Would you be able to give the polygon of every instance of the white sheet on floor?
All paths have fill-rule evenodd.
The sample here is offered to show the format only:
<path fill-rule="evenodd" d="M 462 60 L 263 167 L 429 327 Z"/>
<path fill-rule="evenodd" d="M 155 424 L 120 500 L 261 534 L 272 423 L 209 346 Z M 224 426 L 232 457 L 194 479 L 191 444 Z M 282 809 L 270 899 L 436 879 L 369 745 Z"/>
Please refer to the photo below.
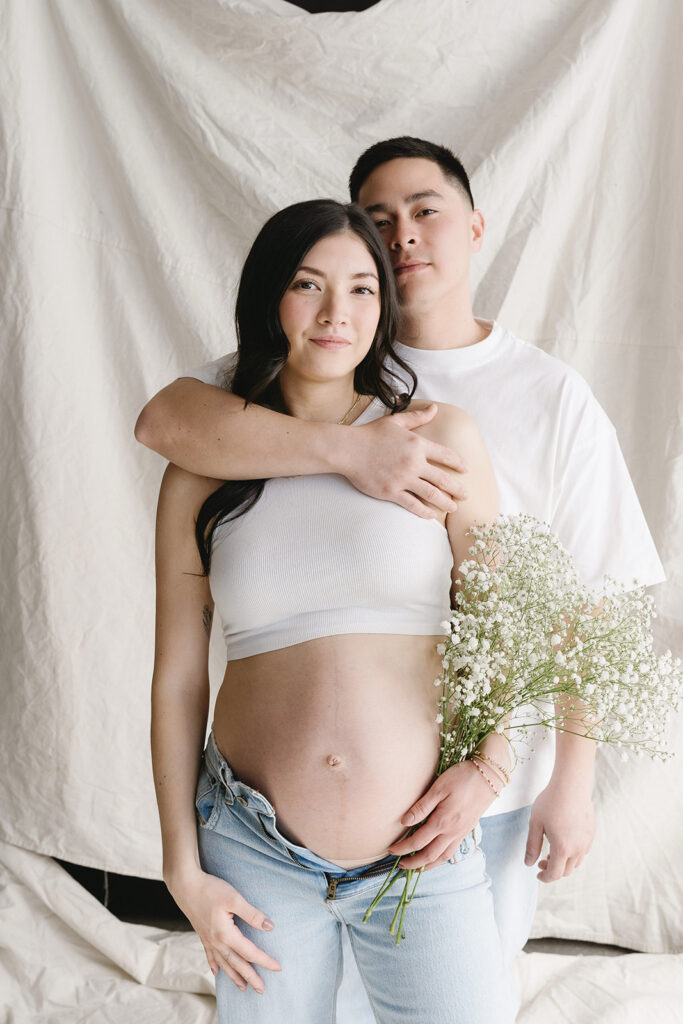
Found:
<path fill-rule="evenodd" d="M 166 1024 L 171 1018 L 178 1024 L 207 1024 L 215 1018 L 215 985 L 199 937 L 193 932 L 176 932 L 120 921 L 51 858 L 15 847 L 0 840 L 0 1007 L 5 1006 L 6 1018 L 0 1013 L 0 1024 L 22 1024 L 39 1020 L 43 1024 L 126 1024 L 141 1020 L 148 1024 Z"/>
<path fill-rule="evenodd" d="M 626 954 L 619 956 L 582 956 L 534 953 L 520 955 L 514 965 L 522 998 L 522 1005 L 516 1024 L 643 1024 L 649 1020 L 664 1024 L 680 1024 L 683 995 L 683 955 Z"/>
<path fill-rule="evenodd" d="M 280 0 L 109 0 L 95 3 L 3 1 L 3 42 L 7 59 L 0 67 L 5 162 L 0 227 L 6 356 L 0 436 L 5 466 L 2 509 L 0 596 L 4 626 L 0 657 L 4 694 L 0 728 L 0 828 L 5 839 L 19 847 L 125 873 L 160 877 L 160 844 L 148 745 L 153 612 L 153 516 L 162 461 L 133 442 L 132 425 L 146 398 L 179 373 L 232 347 L 231 308 L 237 272 L 249 244 L 266 215 L 289 202 L 327 193 L 343 199 L 348 171 L 361 149 L 377 139 L 408 132 L 452 144 L 472 171 L 474 190 L 488 223 L 486 244 L 474 267 L 475 308 L 582 370 L 613 420 L 670 581 L 659 590 L 661 640 L 679 647 L 683 605 L 683 426 L 675 414 L 681 403 L 680 279 L 683 233 L 680 179 L 682 122 L 676 111 L 683 7 L 675 0 L 542 0 L 520 5 L 501 0 L 383 0 L 368 12 L 311 16 Z M 548 934 L 589 937 L 661 951 L 680 949 L 683 924 L 681 770 L 605 763 L 599 785 L 599 845 L 578 876 L 543 893 L 536 929 Z"/>
<path fill-rule="evenodd" d="M 0 842 L 0 1007 L 0 1024 L 23 1024 L 28 1021 L 47 1024 L 129 1024 L 132 1020 L 153 1024 L 213 1024 L 215 1017 L 214 985 L 199 938 L 192 932 L 177 932 L 120 922 L 52 859 Z M 536 953 L 520 956 L 514 966 L 522 1001 L 518 1024 L 640 1024 L 648 1018 L 661 1024 L 680 1024 L 680 1006 L 683 999 L 683 956 L 639 954 L 586 957 Z"/>

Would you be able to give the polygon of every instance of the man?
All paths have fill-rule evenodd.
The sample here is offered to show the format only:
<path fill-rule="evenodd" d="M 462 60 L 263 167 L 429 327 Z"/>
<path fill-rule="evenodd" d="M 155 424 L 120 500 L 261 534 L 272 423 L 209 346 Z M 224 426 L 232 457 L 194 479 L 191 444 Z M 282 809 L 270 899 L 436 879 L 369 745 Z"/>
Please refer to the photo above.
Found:
<path fill-rule="evenodd" d="M 403 316 L 398 351 L 419 376 L 416 396 L 461 406 L 475 419 L 486 441 L 499 483 L 501 513 L 528 512 L 549 523 L 572 554 L 586 583 L 599 583 L 606 572 L 623 581 L 660 582 L 664 576 L 610 422 L 578 373 L 495 324 L 473 316 L 470 294 L 470 259 L 483 246 L 484 218 L 474 204 L 466 171 L 449 150 L 419 139 L 399 138 L 376 144 L 361 156 L 350 178 L 351 197 L 369 211 L 391 256 Z M 434 508 L 449 510 L 466 495 L 458 473 L 466 468 L 456 455 L 412 432 L 435 412 L 405 413 L 356 428 L 307 423 L 252 406 L 216 386 L 231 366 L 230 356 L 171 384 L 146 405 L 135 428 L 137 439 L 188 470 L 223 479 L 255 478 L 324 472 L 341 473 L 364 492 L 399 503 L 419 515 L 431 516 Z M 511 959 L 526 943 L 535 906 L 536 878 L 548 882 L 569 874 L 580 864 L 592 842 L 594 828 L 591 793 L 595 745 L 581 737 L 560 733 L 556 739 L 539 737 L 534 755 L 523 760 L 503 794 L 482 818 L 483 845 L 493 889 L 496 918 L 507 957 Z M 437 781 L 412 810 L 417 821 L 458 799 L 457 779 L 450 793 Z M 393 849 L 404 855 L 425 845 L 419 831 Z M 550 852 L 535 868 L 545 834 Z"/>

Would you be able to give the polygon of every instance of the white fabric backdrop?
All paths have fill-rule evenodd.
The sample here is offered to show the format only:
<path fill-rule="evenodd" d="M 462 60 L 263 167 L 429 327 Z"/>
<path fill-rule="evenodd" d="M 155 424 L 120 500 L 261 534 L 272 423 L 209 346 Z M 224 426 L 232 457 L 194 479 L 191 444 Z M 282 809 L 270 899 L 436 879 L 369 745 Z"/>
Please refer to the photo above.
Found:
<path fill-rule="evenodd" d="M 324 194 L 345 198 L 347 174 L 360 151 L 378 138 L 413 133 L 452 145 L 472 172 L 474 192 L 488 223 L 485 246 L 474 267 L 475 313 L 495 319 L 583 371 L 614 423 L 669 579 L 658 591 L 660 641 L 680 651 L 683 614 L 683 454 L 680 266 L 683 247 L 681 168 L 683 121 L 676 106 L 683 9 L 675 0 L 536 0 L 517 6 L 502 0 L 385 0 L 362 14 L 309 15 L 281 0 L 14 0 L 2 0 L 0 30 L 9 60 L 0 68 L 4 164 L 1 224 L 6 353 L 1 434 L 6 467 L 2 501 L 3 714 L 0 723 L 0 814 L 2 838 L 17 847 L 119 872 L 160 877 L 160 845 L 148 744 L 153 618 L 152 523 L 162 461 L 133 442 L 132 423 L 147 397 L 179 373 L 233 347 L 232 304 L 237 273 L 250 241 L 267 215 L 289 202 Z M 534 933 L 598 939 L 661 953 L 683 946 L 683 800 L 679 766 L 623 765 L 607 754 L 601 758 L 597 788 L 599 834 L 593 854 L 576 876 L 543 890 Z"/>

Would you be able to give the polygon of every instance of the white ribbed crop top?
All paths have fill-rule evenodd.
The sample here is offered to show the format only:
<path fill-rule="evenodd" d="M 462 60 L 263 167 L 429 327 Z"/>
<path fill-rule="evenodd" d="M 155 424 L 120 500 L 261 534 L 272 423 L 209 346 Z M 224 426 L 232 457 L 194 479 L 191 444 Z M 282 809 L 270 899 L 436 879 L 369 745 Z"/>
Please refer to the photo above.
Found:
<path fill-rule="evenodd" d="M 256 504 L 240 518 L 219 525 L 213 535 L 210 586 L 217 610 L 221 616 L 229 660 L 235 660 L 330 635 L 357 633 L 435 635 L 443 633 L 442 622 L 450 617 L 450 577 L 453 559 L 446 529 L 439 521 L 422 519 L 399 506 L 362 494 L 340 475 L 328 474 L 268 479 Z M 376 398 L 352 425 L 368 422 L 385 414 L 387 408 Z"/>

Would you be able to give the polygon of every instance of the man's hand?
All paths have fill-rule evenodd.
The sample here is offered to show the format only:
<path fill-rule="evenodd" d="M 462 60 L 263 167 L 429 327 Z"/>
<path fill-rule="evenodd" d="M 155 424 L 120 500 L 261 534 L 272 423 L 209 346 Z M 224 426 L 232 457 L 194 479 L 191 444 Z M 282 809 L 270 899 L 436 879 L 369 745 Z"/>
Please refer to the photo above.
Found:
<path fill-rule="evenodd" d="M 391 501 L 426 519 L 452 511 L 467 497 L 460 475 L 468 470 L 465 460 L 452 450 L 418 433 L 415 429 L 433 421 L 439 407 L 434 403 L 356 426 L 297 419 L 251 403 L 245 408 L 243 399 L 219 387 L 183 377 L 171 383 L 150 400 L 140 414 L 134 431 L 137 440 L 187 471 L 216 480 L 241 480 L 330 473 L 344 475 L 356 488 L 372 497 Z"/>
<path fill-rule="evenodd" d="M 393 502 L 423 518 L 434 518 L 441 512 L 453 512 L 457 507 L 457 502 L 465 500 L 467 493 L 460 477 L 468 468 L 464 460 L 449 448 L 416 433 L 416 428 L 432 421 L 439 407 L 432 403 L 424 408 L 385 416 L 364 425 L 345 429 L 347 444 L 337 452 L 335 458 L 339 471 L 359 490 L 373 497 Z"/>
<path fill-rule="evenodd" d="M 463 838 L 474 829 L 483 813 L 495 799 L 494 793 L 471 761 L 465 761 L 448 769 L 439 776 L 427 791 L 406 813 L 401 820 L 406 827 L 430 817 L 411 837 L 396 842 L 389 847 L 389 852 L 403 857 L 399 866 L 410 869 L 432 868 L 444 863 L 454 855 Z M 413 856 L 407 856 L 413 851 L 420 851 Z"/>
<path fill-rule="evenodd" d="M 540 794 L 533 805 L 528 836 L 525 863 L 531 866 L 540 856 L 544 833 L 548 839 L 550 848 L 548 857 L 538 862 L 540 870 L 537 877 L 544 882 L 550 882 L 569 875 L 580 864 L 590 848 L 595 834 L 594 813 L 589 786 L 573 783 L 552 781 Z"/>

